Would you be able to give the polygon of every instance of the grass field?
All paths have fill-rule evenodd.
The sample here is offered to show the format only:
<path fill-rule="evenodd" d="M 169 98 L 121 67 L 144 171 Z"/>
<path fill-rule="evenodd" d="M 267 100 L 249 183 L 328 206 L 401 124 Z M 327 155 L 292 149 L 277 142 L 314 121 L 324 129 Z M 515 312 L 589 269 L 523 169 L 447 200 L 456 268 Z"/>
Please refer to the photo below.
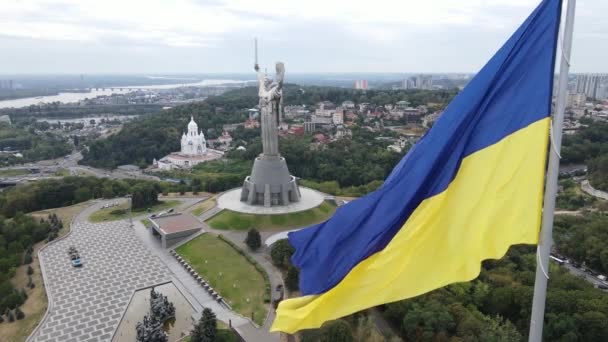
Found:
<path fill-rule="evenodd" d="M 247 230 L 254 228 L 260 231 L 277 231 L 305 226 L 321 222 L 332 216 L 336 209 L 334 205 L 326 201 L 321 204 L 320 206 L 306 211 L 294 213 L 277 215 L 258 215 L 238 213 L 228 210 L 224 210 L 207 221 L 212 228 L 222 230 Z"/>
<path fill-rule="evenodd" d="M 217 237 L 210 234 L 203 234 L 176 249 L 176 252 L 180 255 L 230 304 L 233 309 L 246 317 L 253 318 L 257 324 L 263 325 L 270 305 L 264 301 L 266 291 L 263 276 L 239 252 Z"/>
<path fill-rule="evenodd" d="M 33 259 L 32 266 L 35 272 L 32 276 L 32 280 L 35 285 L 35 289 L 27 289 L 28 298 L 21 308 L 25 315 L 25 319 L 9 323 L 6 321 L 0 325 L 0 340 L 4 342 L 24 342 L 43 317 L 48 303 L 45 291 L 42 285 L 42 279 L 38 257 L 38 250 L 43 247 L 46 242 L 42 241 L 34 245 Z M 59 232 L 59 236 L 63 236 L 69 232 L 69 226 L 72 218 L 89 205 L 90 201 L 67 207 L 46 210 L 30 213 L 33 217 L 46 219 L 50 213 L 55 213 L 62 221 L 64 225 L 63 229 Z M 27 265 L 22 265 L 17 269 L 16 275 L 10 280 L 16 288 L 25 288 L 28 280 L 27 273 Z"/>
<path fill-rule="evenodd" d="M 109 208 L 101 209 L 97 211 L 90 215 L 89 220 L 92 222 L 104 222 L 125 219 L 129 217 L 129 203 L 122 203 L 122 204 Z M 168 201 L 161 201 L 157 204 L 150 207 L 152 213 L 167 209 L 179 205 L 181 202 L 177 200 L 170 200 Z M 132 216 L 136 216 L 144 214 L 148 212 L 147 209 L 149 208 L 141 208 L 139 209 L 134 209 L 132 212 Z"/>
<path fill-rule="evenodd" d="M 215 198 L 210 198 L 195 206 L 191 211 L 192 215 L 199 216 L 206 211 L 207 211 L 212 208 L 216 205 L 216 201 Z"/>
<path fill-rule="evenodd" d="M 26 169 L 6 169 L 4 170 L 0 170 L 0 176 L 6 177 L 10 177 L 19 176 L 30 174 L 30 171 Z"/>

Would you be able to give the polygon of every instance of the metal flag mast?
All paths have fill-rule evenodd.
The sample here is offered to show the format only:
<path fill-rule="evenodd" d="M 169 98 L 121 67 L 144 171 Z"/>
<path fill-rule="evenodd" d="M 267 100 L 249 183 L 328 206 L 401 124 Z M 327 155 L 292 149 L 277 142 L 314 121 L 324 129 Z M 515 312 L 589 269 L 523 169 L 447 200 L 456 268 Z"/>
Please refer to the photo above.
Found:
<path fill-rule="evenodd" d="M 254 61 L 255 59 L 254 65 L 258 65 L 258 52 L 257 37 L 254 37 Z"/>
<path fill-rule="evenodd" d="M 542 342 L 542 337 L 548 275 L 550 250 L 552 245 L 552 234 L 559 167 L 560 152 L 562 139 L 562 131 L 567 94 L 568 77 L 570 61 L 576 0 L 568 0 L 561 50 L 560 69 L 556 105 L 552 124 L 550 137 L 551 141 L 543 207 L 542 225 L 537 250 L 537 263 L 535 283 L 529 337 L 529 342 Z"/>

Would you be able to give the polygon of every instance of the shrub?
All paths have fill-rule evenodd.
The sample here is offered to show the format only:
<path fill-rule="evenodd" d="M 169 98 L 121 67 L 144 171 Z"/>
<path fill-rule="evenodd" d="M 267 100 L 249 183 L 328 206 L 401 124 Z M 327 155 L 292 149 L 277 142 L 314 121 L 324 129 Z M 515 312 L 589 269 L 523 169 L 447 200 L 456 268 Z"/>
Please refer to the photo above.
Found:
<path fill-rule="evenodd" d="M 12 310 L 8 312 L 7 317 L 9 322 L 14 322 L 15 320 L 14 314 L 13 314 Z"/>
<path fill-rule="evenodd" d="M 248 231 L 248 233 L 245 242 L 249 247 L 250 249 L 254 251 L 258 250 L 261 246 L 261 237 L 260 232 L 253 228 Z"/>
<path fill-rule="evenodd" d="M 121 215 L 125 215 L 127 212 L 127 210 L 125 209 L 115 209 L 110 212 L 110 215 L 118 216 Z"/>
<path fill-rule="evenodd" d="M 28 275 L 32 275 L 34 273 L 34 269 L 30 266 L 32 265 L 28 265 L 27 272 Z"/>

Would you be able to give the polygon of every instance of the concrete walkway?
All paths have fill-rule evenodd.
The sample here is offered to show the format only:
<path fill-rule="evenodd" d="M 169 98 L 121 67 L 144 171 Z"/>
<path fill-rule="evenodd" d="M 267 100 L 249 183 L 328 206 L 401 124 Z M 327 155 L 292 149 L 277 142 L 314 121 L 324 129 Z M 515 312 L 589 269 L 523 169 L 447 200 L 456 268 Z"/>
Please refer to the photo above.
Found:
<path fill-rule="evenodd" d="M 270 326 L 274 320 L 274 310 L 270 308 L 271 314 L 265 322 L 263 327 L 257 328 L 247 319 L 240 315 L 222 306 L 210 296 L 207 292 L 181 264 L 170 254 L 169 249 L 163 249 L 158 241 L 140 221 L 148 215 L 142 215 L 133 219 L 135 233 L 149 250 L 159 258 L 172 274 L 174 282 L 191 303 L 195 303 L 195 308 L 198 316 L 202 312 L 202 308 L 207 307 L 212 309 L 219 320 L 232 325 L 246 341 L 257 342 L 265 342 L 280 341 L 280 333 L 269 333 Z M 203 222 L 203 233 L 208 232 L 212 229 L 203 221 L 221 212 L 221 208 L 215 207 L 203 213 L 200 217 Z M 201 201 L 205 200 L 200 198 L 182 198 L 183 204 L 177 207 L 177 211 L 185 211 Z M 171 247 L 173 249 L 199 235 L 200 233 L 183 241 L 177 245 Z M 273 290 L 277 280 L 270 277 Z M 268 266 L 256 258 L 257 261 L 265 268 Z M 280 283 L 282 283 L 282 279 L 279 274 Z"/>
<path fill-rule="evenodd" d="M 590 195 L 603 200 L 608 200 L 608 193 L 594 188 L 591 185 L 588 180 L 583 180 L 581 183 L 581 190 Z"/>

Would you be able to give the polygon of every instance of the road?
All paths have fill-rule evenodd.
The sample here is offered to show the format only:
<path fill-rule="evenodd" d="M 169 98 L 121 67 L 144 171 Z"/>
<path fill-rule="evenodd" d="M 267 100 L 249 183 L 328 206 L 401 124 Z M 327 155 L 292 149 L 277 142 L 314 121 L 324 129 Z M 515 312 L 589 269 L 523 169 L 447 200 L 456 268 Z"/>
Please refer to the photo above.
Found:
<path fill-rule="evenodd" d="M 44 179 L 60 178 L 63 177 L 56 174 L 61 170 L 68 170 L 70 175 L 86 175 L 101 178 L 126 179 L 137 179 L 160 180 L 158 177 L 144 174 L 140 171 L 107 170 L 95 168 L 83 165 L 78 165 L 78 161 L 82 160 L 82 153 L 75 151 L 70 154 L 62 158 L 40 161 L 35 163 L 31 163 L 2 168 L 0 168 L 0 172 L 11 170 L 26 170 L 34 172 L 21 175 L 11 176 L 0 176 L 0 182 L 9 183 L 19 183 L 39 180 Z"/>
<path fill-rule="evenodd" d="M 569 263 L 565 263 L 560 267 L 563 267 L 567 269 L 570 273 L 585 280 L 590 283 L 595 287 L 599 285 L 608 285 L 608 283 L 600 280 L 597 277 L 590 274 L 580 269 Z M 608 289 L 603 291 L 608 292 Z"/>

